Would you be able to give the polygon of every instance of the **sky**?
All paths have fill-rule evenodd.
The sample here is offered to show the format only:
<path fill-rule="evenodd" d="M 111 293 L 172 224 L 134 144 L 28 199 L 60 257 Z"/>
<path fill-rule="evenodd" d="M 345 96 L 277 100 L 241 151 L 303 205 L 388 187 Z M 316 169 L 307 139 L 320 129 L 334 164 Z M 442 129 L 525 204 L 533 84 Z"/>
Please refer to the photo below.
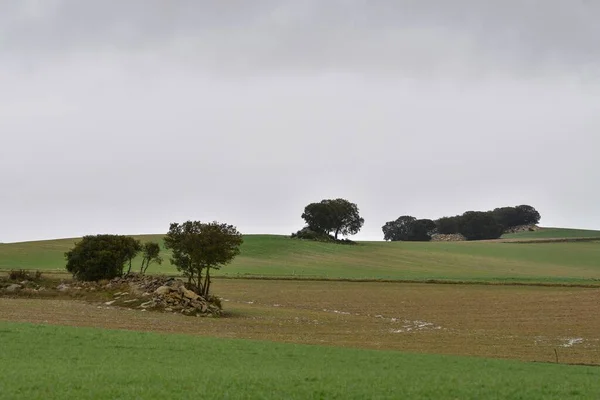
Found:
<path fill-rule="evenodd" d="M 201 1 L 197 0 L 0 0 L 0 242 L 26 241 L 104 233 L 130 234 L 167 232 L 170 223 L 191 220 L 227 222 L 245 233 L 290 234 L 304 225 L 301 215 L 306 204 L 339 196 L 357 204 L 365 223 L 356 240 L 383 240 L 382 225 L 402 215 L 432 218 L 529 203 L 542 214 L 541 226 L 600 229 L 600 169 L 597 161 L 600 133 L 600 0 L 328 0 Z"/>

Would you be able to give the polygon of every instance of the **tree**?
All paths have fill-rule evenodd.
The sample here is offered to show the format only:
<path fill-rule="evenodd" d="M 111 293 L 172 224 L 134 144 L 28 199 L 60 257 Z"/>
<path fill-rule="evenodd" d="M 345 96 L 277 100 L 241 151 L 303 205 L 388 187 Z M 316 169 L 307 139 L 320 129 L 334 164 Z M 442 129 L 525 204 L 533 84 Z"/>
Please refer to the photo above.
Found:
<path fill-rule="evenodd" d="M 124 266 L 127 261 L 131 262 L 139 250 L 136 250 L 139 243 L 135 239 L 126 236 L 105 234 L 103 235 L 92 235 L 84 236 L 81 241 L 77 242 L 71 250 L 65 253 L 65 257 L 67 261 L 66 268 L 77 279 L 89 281 L 104 279 L 110 279 L 123 275 Z"/>
<path fill-rule="evenodd" d="M 127 276 L 131 272 L 132 266 L 132 261 L 142 249 L 142 245 L 141 245 L 140 241 L 128 236 L 121 236 L 120 239 L 122 241 L 122 245 L 128 262 L 128 270 L 126 274 Z"/>
<path fill-rule="evenodd" d="M 468 211 L 461 216 L 459 224 L 459 232 L 468 240 L 474 240 L 497 239 L 502 235 L 504 230 L 501 224 L 498 223 L 492 212 L 484 212 Z"/>
<path fill-rule="evenodd" d="M 394 221 L 387 222 L 382 228 L 384 235 L 384 240 L 397 241 L 427 241 L 431 240 L 431 235 L 436 231 L 436 225 L 432 220 L 426 219 L 417 219 L 411 216 L 402 216 Z"/>
<path fill-rule="evenodd" d="M 154 262 L 160 265 L 163 260 L 160 256 L 160 247 L 158 243 L 154 242 L 145 242 L 142 247 L 142 262 L 140 270 L 140 274 L 145 274 L 150 264 Z"/>
<path fill-rule="evenodd" d="M 459 233 L 459 225 L 461 217 L 459 216 L 454 216 L 452 217 L 442 217 L 435 221 L 437 230 L 438 233 L 443 234 L 454 234 Z"/>
<path fill-rule="evenodd" d="M 541 218 L 540 214 L 534 207 L 527 205 L 520 205 L 515 208 L 518 215 L 519 225 L 523 225 L 538 224 Z"/>
<path fill-rule="evenodd" d="M 338 199 L 325 199 L 318 203 L 312 203 L 306 206 L 304 212 L 301 217 L 305 220 L 308 226 L 312 231 L 330 234 L 332 233 L 336 241 L 340 233 L 344 236 L 358 234 L 364 223 L 364 219 L 360 217 L 357 205 L 339 197 Z"/>
<path fill-rule="evenodd" d="M 504 207 L 500 208 L 497 208 L 492 211 L 494 217 L 498 223 L 502 226 L 504 230 L 516 226 L 521 225 L 521 221 L 518 210 L 514 207 Z"/>
<path fill-rule="evenodd" d="M 172 223 L 168 232 L 164 239 L 165 247 L 172 250 L 172 257 L 169 261 L 187 278 L 189 283 L 199 295 L 208 298 L 211 282 L 210 269 L 219 269 L 233 260 L 240 252 L 239 247 L 243 242 L 242 236 L 234 226 L 215 222 L 205 223 L 198 221 L 188 221 L 181 224 L 177 223 Z"/>

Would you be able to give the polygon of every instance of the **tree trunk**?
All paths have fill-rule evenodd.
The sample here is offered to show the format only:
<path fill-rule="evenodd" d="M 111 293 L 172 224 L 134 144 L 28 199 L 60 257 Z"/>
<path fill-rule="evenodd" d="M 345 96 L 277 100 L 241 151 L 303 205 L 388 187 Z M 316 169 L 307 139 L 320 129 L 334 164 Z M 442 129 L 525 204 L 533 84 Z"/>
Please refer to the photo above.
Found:
<path fill-rule="evenodd" d="M 132 267 L 132 260 L 130 257 L 129 262 L 129 266 L 128 270 L 126 274 L 126 276 L 130 274 Z"/>
<path fill-rule="evenodd" d="M 204 287 L 202 291 L 202 296 L 207 299 L 210 286 L 210 277 L 209 268 L 207 268 L 207 271 L 204 284 Z"/>
<path fill-rule="evenodd" d="M 339 230 L 341 229 L 337 228 L 335 232 L 335 239 L 337 242 L 338 238 Z"/>

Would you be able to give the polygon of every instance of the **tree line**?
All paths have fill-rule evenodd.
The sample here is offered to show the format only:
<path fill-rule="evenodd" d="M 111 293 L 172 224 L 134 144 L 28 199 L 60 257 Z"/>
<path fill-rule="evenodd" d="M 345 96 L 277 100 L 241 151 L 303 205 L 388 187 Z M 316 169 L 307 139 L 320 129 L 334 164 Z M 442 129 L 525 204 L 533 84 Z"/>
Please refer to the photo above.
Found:
<path fill-rule="evenodd" d="M 436 220 L 426 219 L 418 219 L 409 215 L 403 215 L 394 220 L 386 222 L 382 228 L 385 241 L 430 241 L 434 234 L 460 234 L 468 240 L 498 239 L 508 229 L 523 225 L 537 224 L 541 218 L 539 212 L 533 207 L 525 204 L 513 207 L 503 207 L 488 211 L 467 211 L 461 215 L 440 218 Z M 340 234 L 345 236 L 357 234 L 364 224 L 364 220 L 360 215 L 357 205 L 345 199 L 325 199 L 319 202 L 307 204 L 301 217 L 305 220 L 306 226 L 291 235 L 292 238 L 348 243 L 353 243 L 347 239 L 340 241 L 338 237 Z"/>

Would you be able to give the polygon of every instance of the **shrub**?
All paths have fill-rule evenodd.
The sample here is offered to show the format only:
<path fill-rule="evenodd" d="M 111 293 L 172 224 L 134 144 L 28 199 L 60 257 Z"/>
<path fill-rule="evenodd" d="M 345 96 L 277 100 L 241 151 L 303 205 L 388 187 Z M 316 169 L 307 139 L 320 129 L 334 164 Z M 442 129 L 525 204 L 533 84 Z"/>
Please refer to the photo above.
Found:
<path fill-rule="evenodd" d="M 83 237 L 70 251 L 65 253 L 65 257 L 67 261 L 66 269 L 73 274 L 74 278 L 86 281 L 96 281 L 102 279 L 111 279 L 123 275 L 125 263 L 129 261 L 129 265 L 131 265 L 131 261 L 139 251 L 140 246 L 139 242 L 132 238 L 127 236 L 115 235 L 89 235 Z"/>
<path fill-rule="evenodd" d="M 9 273 L 9 280 L 16 281 L 24 281 L 28 280 L 31 281 L 35 281 L 40 280 L 42 276 L 42 272 L 38 270 L 31 272 L 22 269 L 20 270 L 11 270 Z"/>
<path fill-rule="evenodd" d="M 335 238 L 327 233 L 314 230 L 307 226 L 296 232 L 291 234 L 291 238 L 298 239 L 312 240 L 316 241 L 329 242 L 334 242 Z"/>

